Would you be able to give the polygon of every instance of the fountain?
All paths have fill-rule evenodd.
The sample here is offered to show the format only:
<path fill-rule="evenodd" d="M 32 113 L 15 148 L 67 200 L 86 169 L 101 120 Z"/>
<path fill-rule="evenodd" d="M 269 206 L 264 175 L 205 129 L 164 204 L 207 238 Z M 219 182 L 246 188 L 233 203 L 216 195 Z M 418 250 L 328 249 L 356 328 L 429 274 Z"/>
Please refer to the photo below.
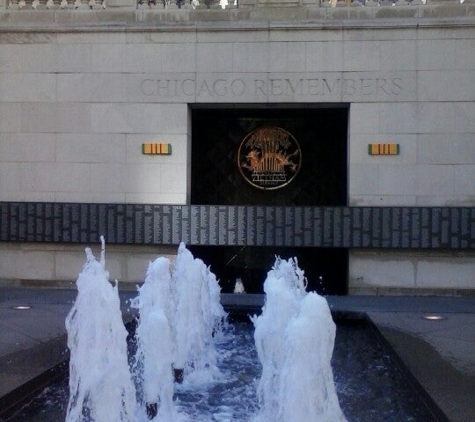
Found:
<path fill-rule="evenodd" d="M 123 422 L 135 422 L 135 389 L 128 366 L 126 341 L 127 333 L 122 321 L 117 283 L 113 286 L 108 282 L 109 275 L 104 266 L 104 241 L 100 262 L 96 261 L 89 248 L 86 249 L 87 261 L 77 281 L 78 294 L 74 305 L 66 318 L 66 326 L 68 334 L 68 346 L 71 352 L 70 361 L 70 395 L 66 418 L 66 422 L 108 422 L 112 421 Z"/>
<path fill-rule="evenodd" d="M 149 419 L 172 422 L 183 418 L 175 408 L 173 400 L 174 389 L 171 368 L 174 367 L 177 382 L 210 382 L 218 373 L 213 337 L 217 335 L 225 314 L 219 302 L 219 285 L 216 278 L 200 259 L 195 259 L 182 242 L 171 274 L 169 260 L 161 257 L 150 263 L 145 281 L 131 305 L 141 313 L 136 333 L 137 348 L 133 370 L 134 385 L 126 360 L 125 334 L 120 318 L 117 287 L 110 286 L 104 264 L 104 252 L 99 264 L 88 248 L 86 265 L 78 280 L 78 298 L 67 320 L 71 354 L 71 395 L 66 422 L 111 421 L 111 409 L 118 413 L 112 420 L 128 422 L 139 420 L 144 413 Z M 261 408 L 254 421 L 344 421 L 333 384 L 333 376 L 330 363 L 335 335 L 335 328 L 326 301 L 315 293 L 307 294 L 304 274 L 293 258 L 286 262 L 278 257 L 264 284 L 267 299 L 261 317 L 254 316 L 256 346 L 262 366 L 262 372 L 257 391 Z M 310 364 L 305 364 L 306 357 L 316 350 L 320 351 Z M 104 369 L 104 362 L 112 364 Z M 138 401 L 134 401 L 135 387 Z M 92 379 L 85 381 L 91 373 Z"/>
<path fill-rule="evenodd" d="M 296 259 L 282 260 L 277 256 L 273 269 L 269 272 L 264 285 L 267 300 L 259 317 L 254 316 L 256 349 L 262 365 L 262 374 L 257 389 L 260 405 L 260 411 L 254 419 L 255 422 L 275 421 L 280 422 L 342 422 L 346 421 L 340 408 L 334 384 L 331 363 L 336 330 L 328 305 L 325 299 L 315 293 L 305 293 L 306 282 L 303 271 L 299 269 Z"/>
<path fill-rule="evenodd" d="M 90 249 L 86 249 L 87 262 L 78 280 L 78 294 L 77 299 L 67 319 L 68 343 L 71 353 L 70 370 L 71 374 L 69 403 L 66 422 L 135 422 L 146 420 L 174 422 L 186 419 L 176 410 L 173 399 L 174 390 L 172 368 L 179 374 L 177 381 L 181 383 L 185 376 L 189 384 L 211 382 L 220 373 L 216 366 L 216 355 L 213 339 L 219 332 L 226 315 L 219 302 L 220 292 L 216 278 L 201 260 L 195 259 L 182 242 L 179 247 L 172 273 L 169 260 L 161 256 L 150 263 L 144 284 L 138 288 L 138 295 L 131 303 L 132 307 L 138 309 L 140 316 L 136 332 L 137 351 L 130 371 L 127 359 L 126 331 L 122 322 L 117 284 L 113 287 L 108 280 L 108 274 L 105 269 L 104 244 L 100 263 L 95 259 Z"/>
<path fill-rule="evenodd" d="M 71 357 L 70 361 L 69 400 L 61 385 L 45 393 L 38 400 L 42 409 L 49 406 L 54 419 L 32 416 L 28 406 L 7 422 L 65 421 L 70 422 L 189 422 L 347 422 L 378 422 L 382 420 L 430 422 L 434 421 L 424 404 L 418 402 L 400 374 L 389 365 L 388 357 L 367 330 L 354 327 L 339 329 L 334 354 L 335 326 L 326 300 L 315 293 L 306 291 L 306 279 L 295 258 L 287 260 L 277 258 L 264 283 L 266 298 L 261 315 L 251 317 L 252 323 L 228 324 L 220 300 L 220 288 L 215 276 L 201 260 L 197 259 L 181 244 L 174 264 L 162 256 L 149 264 L 144 283 L 130 305 L 140 313 L 132 342 L 126 343 L 127 333 L 122 322 L 117 284 L 111 284 L 105 270 L 104 241 L 100 261 L 95 260 L 90 249 L 86 249 L 87 261 L 77 281 L 78 296 L 66 320 Z M 57 403 L 68 402 L 63 415 Z M 173 381 L 173 370 L 180 370 L 181 377 Z"/>

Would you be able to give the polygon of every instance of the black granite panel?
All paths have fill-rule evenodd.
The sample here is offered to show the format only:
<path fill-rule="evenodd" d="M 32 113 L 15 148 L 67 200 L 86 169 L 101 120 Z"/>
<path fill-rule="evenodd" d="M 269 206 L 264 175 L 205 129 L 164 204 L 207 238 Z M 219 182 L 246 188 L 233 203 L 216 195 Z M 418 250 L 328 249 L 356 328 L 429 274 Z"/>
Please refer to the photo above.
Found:
<path fill-rule="evenodd" d="M 196 205 L 190 206 L 174 205 L 44 203 L 0 202 L 0 241 L 82 243 L 99 243 L 101 234 L 105 236 L 107 242 L 113 244 L 156 244 L 175 245 L 181 241 L 195 245 L 240 245 L 259 246 L 381 248 L 440 249 L 475 249 L 475 207 L 312 207 Z"/>
<path fill-rule="evenodd" d="M 277 206 L 274 210 L 274 226 L 275 246 L 281 246 L 285 245 L 284 237 L 285 229 L 285 211 L 284 207 Z"/>

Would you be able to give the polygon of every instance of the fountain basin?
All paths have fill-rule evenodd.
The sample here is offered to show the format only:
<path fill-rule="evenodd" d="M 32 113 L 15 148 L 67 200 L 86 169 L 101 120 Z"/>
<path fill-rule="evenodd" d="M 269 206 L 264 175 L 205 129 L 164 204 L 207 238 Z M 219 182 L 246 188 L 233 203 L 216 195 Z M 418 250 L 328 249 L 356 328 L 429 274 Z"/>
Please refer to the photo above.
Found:
<path fill-rule="evenodd" d="M 377 422 L 382 420 L 401 421 L 434 422 L 442 420 L 434 414 L 433 404 L 425 402 L 416 393 L 416 386 L 409 381 L 401 369 L 393 353 L 362 314 L 336 313 L 333 317 L 337 323 L 337 333 L 332 363 L 336 387 L 341 407 L 348 421 Z M 174 399 L 180 411 L 187 413 L 192 421 L 201 422 L 219 421 L 248 422 L 257 409 L 257 403 L 255 395 L 255 380 L 260 376 L 260 369 L 252 336 L 253 332 L 253 324 L 237 322 L 230 329 L 236 334 L 232 338 L 227 332 L 222 341 L 218 342 L 219 367 L 224 375 L 220 381 L 212 385 L 205 385 L 198 389 L 190 390 L 185 383 L 177 387 Z M 53 383 L 18 412 L 6 420 L 10 422 L 60 422 L 64 421 L 68 396 L 68 381 L 66 372 L 63 377 Z M 133 333 L 134 327 L 132 323 L 128 328 Z M 129 343 L 129 348 L 133 349 L 134 345 Z"/>

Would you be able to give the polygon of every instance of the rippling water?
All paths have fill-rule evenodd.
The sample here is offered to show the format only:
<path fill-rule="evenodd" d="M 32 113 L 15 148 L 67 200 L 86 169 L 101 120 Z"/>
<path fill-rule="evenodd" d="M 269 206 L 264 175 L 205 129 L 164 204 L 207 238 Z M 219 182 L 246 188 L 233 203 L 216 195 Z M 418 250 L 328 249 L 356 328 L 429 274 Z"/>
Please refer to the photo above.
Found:
<path fill-rule="evenodd" d="M 379 343 L 369 327 L 362 323 L 338 324 L 332 365 L 340 404 L 348 422 L 435 422 L 426 407 L 420 402 L 410 386 L 394 365 L 384 347 Z M 186 382 L 176 388 L 175 400 L 180 413 L 187 414 L 191 422 L 247 422 L 258 409 L 255 393 L 256 380 L 260 375 L 260 367 L 254 345 L 252 324 L 238 323 L 231 326 L 218 341 L 219 367 L 222 375 L 218 382 L 189 389 Z M 67 379 L 63 379 L 48 388 L 7 422 L 64 422 L 68 395 Z"/>

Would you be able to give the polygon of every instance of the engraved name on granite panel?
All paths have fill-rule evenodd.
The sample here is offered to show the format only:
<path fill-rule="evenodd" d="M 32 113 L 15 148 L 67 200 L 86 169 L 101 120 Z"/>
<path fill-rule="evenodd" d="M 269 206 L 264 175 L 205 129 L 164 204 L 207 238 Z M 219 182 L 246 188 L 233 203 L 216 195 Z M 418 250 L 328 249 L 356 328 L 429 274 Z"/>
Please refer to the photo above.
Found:
<path fill-rule="evenodd" d="M 10 204 L 9 215 L 9 233 L 8 240 L 13 241 L 18 240 L 19 222 L 19 209 L 18 204 Z"/>
<path fill-rule="evenodd" d="M 205 245 L 209 245 L 209 206 L 201 206 L 200 209 L 200 244 Z"/>
<path fill-rule="evenodd" d="M 26 240 L 27 232 L 27 204 L 23 203 L 20 203 L 18 209 L 18 236 L 17 240 L 23 241 Z"/>
<path fill-rule="evenodd" d="M 115 226 L 115 233 L 116 243 L 121 244 L 125 242 L 125 225 L 126 213 L 126 209 L 125 205 L 121 204 L 116 205 Z"/>
<path fill-rule="evenodd" d="M 194 205 L 190 207 L 190 219 L 189 223 L 190 231 L 189 237 L 190 235 L 190 242 L 192 245 L 196 245 L 200 243 L 199 235 L 200 223 L 200 218 L 199 220 L 200 215 L 199 206 Z"/>
<path fill-rule="evenodd" d="M 292 207 L 285 207 L 285 214 L 284 221 L 285 219 L 284 225 L 285 223 L 284 238 L 284 244 L 290 246 L 295 246 L 295 223 L 293 209 Z"/>
<path fill-rule="evenodd" d="M 107 235 L 108 235 L 107 231 L 108 211 L 108 206 L 105 204 L 99 204 L 98 209 L 98 227 L 99 239 L 101 235 L 106 237 L 106 243 L 108 240 Z"/>
<path fill-rule="evenodd" d="M 361 247 L 362 243 L 362 221 L 361 223 L 362 217 L 362 212 L 361 208 L 356 207 L 350 208 L 351 212 L 351 242 L 350 247 Z"/>
<path fill-rule="evenodd" d="M 461 212 L 460 235 L 461 240 L 460 243 L 460 247 L 465 249 L 469 247 L 471 245 L 469 244 L 470 238 L 470 209 L 465 207 L 466 208 L 462 208 Z M 474 233 L 475 235 L 475 230 Z"/>
<path fill-rule="evenodd" d="M 163 244 L 169 245 L 172 244 L 172 226 L 171 228 L 172 222 L 171 207 L 167 205 L 164 205 L 162 209 L 162 228 Z"/>
<path fill-rule="evenodd" d="M 323 246 L 323 234 L 324 228 L 323 211 L 323 207 L 314 207 L 313 210 L 313 247 L 319 247 Z"/>
<path fill-rule="evenodd" d="M 265 223 L 265 244 L 268 245 L 275 245 L 275 207 L 271 206 L 265 208 L 265 215 L 264 219 Z"/>
<path fill-rule="evenodd" d="M 333 235 L 332 246 L 337 247 L 341 247 L 342 245 L 343 215 L 343 211 L 341 207 L 337 207 L 333 208 Z"/>
<path fill-rule="evenodd" d="M 144 205 L 143 208 L 143 236 L 142 243 L 147 244 L 152 244 L 153 242 L 153 236 L 154 232 L 153 228 L 154 224 L 153 219 L 153 215 L 152 206 L 150 205 Z"/>
<path fill-rule="evenodd" d="M 304 225 L 303 224 L 303 208 L 301 207 L 295 207 L 293 208 L 294 214 L 294 246 L 303 246 Z"/>
<path fill-rule="evenodd" d="M 411 245 L 411 238 L 410 234 L 411 226 L 411 209 L 407 207 L 403 207 L 402 209 L 401 207 L 401 247 L 404 248 L 409 248 Z"/>
<path fill-rule="evenodd" d="M 62 240 L 62 222 L 63 210 L 63 206 L 64 205 L 55 203 L 54 206 L 54 213 L 53 230 L 54 242 L 58 242 Z"/>
<path fill-rule="evenodd" d="M 81 212 L 81 216 L 83 223 L 81 223 L 83 233 L 81 238 L 84 238 L 84 242 L 92 243 L 98 239 L 98 227 L 97 210 L 98 204 L 82 204 L 85 209 Z"/>
<path fill-rule="evenodd" d="M 246 207 L 246 245 L 253 246 L 251 245 L 256 245 L 256 212 L 255 207 L 251 206 L 247 206 L 249 207 Z"/>
<path fill-rule="evenodd" d="M 246 207 L 242 206 L 238 206 L 237 209 L 237 244 L 240 245 L 245 245 L 247 240 L 247 211 Z"/>
<path fill-rule="evenodd" d="M 10 204 L 4 203 L 5 204 L 0 203 L 0 239 L 3 241 L 7 241 L 11 240 L 10 237 L 10 225 L 11 221 L 10 208 Z"/>
<path fill-rule="evenodd" d="M 90 209 L 89 204 L 80 204 L 80 222 L 79 220 L 80 232 L 79 236 L 81 244 L 82 243 L 89 243 L 88 228 L 89 217 L 90 213 Z"/>
<path fill-rule="evenodd" d="M 62 235 L 62 241 L 65 242 L 70 242 L 71 240 L 71 204 L 64 204 L 63 208 L 62 223 L 61 229 Z"/>
<path fill-rule="evenodd" d="M 11 217 L 10 216 L 9 210 L 10 208 L 8 204 L 4 204 L 0 203 L 0 240 L 5 241 L 11 240 L 10 239 L 9 226 Z"/>
<path fill-rule="evenodd" d="M 431 246 L 432 248 L 436 248 L 440 247 L 441 222 L 441 209 L 439 208 L 433 208 L 431 214 L 431 234 L 432 232 Z"/>
<path fill-rule="evenodd" d="M 351 211 L 348 207 L 344 207 L 346 208 L 343 208 L 343 221 L 342 242 L 342 246 L 347 248 L 350 247 L 351 243 L 351 229 L 352 215 Z"/>
<path fill-rule="evenodd" d="M 472 207 L 471 210 L 470 227 L 470 232 L 472 233 L 470 245 L 468 245 L 472 248 L 475 248 L 475 207 Z"/>
<path fill-rule="evenodd" d="M 391 209 L 387 207 L 383 207 L 381 211 L 381 247 L 386 248 L 387 248 L 391 246 L 391 233 L 390 229 L 391 225 Z"/>
<path fill-rule="evenodd" d="M 35 204 L 33 203 L 27 203 L 26 206 L 26 221 L 25 225 L 26 229 L 25 237 L 27 241 L 34 241 L 35 239 Z"/>
<path fill-rule="evenodd" d="M 179 244 L 182 240 L 182 206 L 178 205 L 172 207 L 171 212 L 171 228 L 172 238 L 171 240 L 172 244 Z"/>
<path fill-rule="evenodd" d="M 219 214 L 219 210 L 217 206 L 209 206 L 208 210 L 209 216 L 209 228 L 208 226 L 209 232 L 209 245 L 218 245 L 218 234 Z"/>
<path fill-rule="evenodd" d="M 223 206 L 222 206 L 218 208 L 218 217 L 217 232 L 218 244 L 221 245 L 226 245 L 228 240 L 228 212 L 227 207 Z"/>
<path fill-rule="evenodd" d="M 256 243 L 258 246 L 262 246 L 266 244 L 265 241 L 265 211 L 264 207 L 260 206 L 256 206 Z"/>
<path fill-rule="evenodd" d="M 372 210 L 371 233 L 371 247 L 380 247 L 382 242 L 381 243 L 382 237 L 382 229 L 381 225 L 382 223 L 381 208 L 375 206 Z"/>
<path fill-rule="evenodd" d="M 402 222 L 401 221 L 402 216 L 401 208 L 397 207 L 393 207 L 391 210 L 391 247 L 397 248 L 401 246 L 401 226 Z"/>
<path fill-rule="evenodd" d="M 304 246 L 308 247 L 313 246 L 313 229 L 312 225 L 313 217 L 313 212 L 312 207 L 302 207 L 303 219 L 303 246 Z"/>
<path fill-rule="evenodd" d="M 420 209 L 414 207 L 411 211 L 411 246 L 412 248 L 416 248 L 420 247 L 421 233 L 421 216 Z"/>
<path fill-rule="evenodd" d="M 450 247 L 456 249 L 460 248 L 461 234 L 461 210 L 458 208 L 452 208 L 450 209 L 451 243 Z"/>
<path fill-rule="evenodd" d="M 35 207 L 35 241 L 40 242 L 45 241 L 45 205 L 47 204 L 41 203 L 37 203 Z"/>
<path fill-rule="evenodd" d="M 180 243 L 181 241 L 186 244 L 190 244 L 191 236 L 191 207 L 189 206 L 181 205 L 181 236 Z"/>
<path fill-rule="evenodd" d="M 274 233 L 275 239 L 274 237 L 275 245 L 278 246 L 282 246 L 285 244 L 284 241 L 284 207 L 280 206 L 276 206 L 274 210 Z"/>
<path fill-rule="evenodd" d="M 26 240 L 28 240 L 33 241 L 35 236 L 35 223 L 34 208 L 35 210 L 34 204 L 30 203 L 26 203 L 26 211 L 25 230 L 26 228 L 25 236 Z"/>
<path fill-rule="evenodd" d="M 153 243 L 155 244 L 159 244 L 163 243 L 163 236 L 162 234 L 163 232 L 162 211 L 162 207 L 159 205 L 154 205 L 153 208 Z"/>
<path fill-rule="evenodd" d="M 441 236 L 440 237 L 442 246 L 447 247 L 451 245 L 449 245 L 450 237 L 450 210 L 447 208 L 442 208 L 441 211 L 441 233 L 440 231 Z"/>
<path fill-rule="evenodd" d="M 237 210 L 235 206 L 231 206 L 227 207 L 227 225 L 225 228 L 227 232 L 228 239 L 227 240 L 227 244 L 232 245 L 236 245 L 237 243 L 237 238 L 236 234 L 237 230 Z"/>
<path fill-rule="evenodd" d="M 71 214 L 70 229 L 71 237 L 70 241 L 73 242 L 79 242 L 80 240 L 80 222 L 81 218 L 80 213 L 80 204 L 75 203 L 77 204 L 71 204 Z"/>
<path fill-rule="evenodd" d="M 429 248 L 431 245 L 430 233 L 430 229 L 431 215 L 430 208 L 424 207 L 421 211 L 421 232 L 420 247 L 425 248 Z"/>
<path fill-rule="evenodd" d="M 326 207 L 324 208 L 323 217 L 323 229 L 324 227 L 323 236 L 323 243 L 324 247 L 328 247 L 332 246 L 333 236 L 333 208 L 331 207 Z"/>
<path fill-rule="evenodd" d="M 372 208 L 369 208 L 365 207 L 362 211 L 362 229 L 363 233 L 362 240 L 362 246 L 364 247 L 368 247 L 372 246 L 372 224 L 373 212 Z"/>

